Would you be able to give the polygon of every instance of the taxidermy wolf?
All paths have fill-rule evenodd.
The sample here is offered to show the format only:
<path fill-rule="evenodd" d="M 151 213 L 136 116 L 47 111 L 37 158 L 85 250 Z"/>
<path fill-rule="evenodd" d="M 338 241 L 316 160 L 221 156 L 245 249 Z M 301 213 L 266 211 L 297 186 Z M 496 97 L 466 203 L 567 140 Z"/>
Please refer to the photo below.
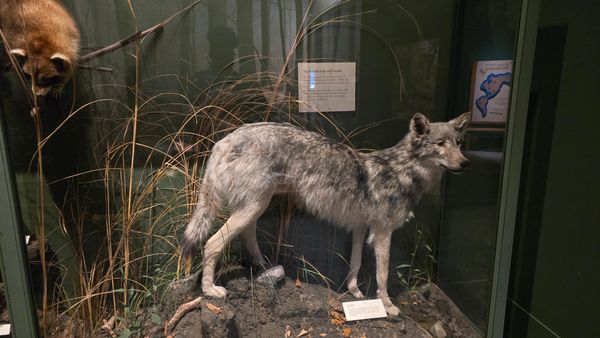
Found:
<path fill-rule="evenodd" d="M 215 265 L 224 248 L 232 239 L 241 234 L 254 263 L 262 267 L 266 263 L 259 249 L 256 238 L 256 221 L 266 209 L 275 194 L 291 194 L 309 212 L 353 233 L 353 242 L 347 286 L 351 294 L 358 299 L 364 297 L 358 287 L 357 279 L 367 229 L 376 260 L 377 295 L 383 302 L 388 314 L 397 315 L 400 310 L 390 300 L 387 290 L 389 255 L 392 232 L 413 217 L 413 210 L 425 192 L 439 181 L 444 171 L 459 173 L 470 164 L 459 148 L 472 114 L 465 113 L 447 123 L 432 123 L 422 114 L 418 113 L 411 118 L 408 134 L 394 147 L 372 152 L 361 152 L 316 133 L 304 130 L 289 124 L 269 123 L 257 123 L 244 125 L 216 143 L 206 166 L 196 208 L 182 238 L 182 253 L 187 258 L 195 253 L 209 232 L 215 218 L 224 205 L 232 212 L 225 223 L 207 242 L 203 251 L 203 272 L 201 284 L 205 296 L 226 297 L 226 289 L 214 283 Z"/>

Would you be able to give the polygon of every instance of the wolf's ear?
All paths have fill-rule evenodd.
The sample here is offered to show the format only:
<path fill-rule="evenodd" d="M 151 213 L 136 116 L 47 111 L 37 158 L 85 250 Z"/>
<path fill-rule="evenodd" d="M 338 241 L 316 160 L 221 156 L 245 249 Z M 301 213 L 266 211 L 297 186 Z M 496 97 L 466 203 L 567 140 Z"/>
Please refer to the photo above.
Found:
<path fill-rule="evenodd" d="M 11 49 L 9 53 L 13 56 L 19 65 L 20 66 L 21 66 L 26 62 L 27 58 L 27 54 L 25 50 L 20 48 L 15 48 L 17 49 Z"/>
<path fill-rule="evenodd" d="M 416 137 L 420 137 L 430 132 L 430 122 L 425 115 L 424 115 L 420 113 L 416 113 L 412 118 L 410 124 L 410 131 L 412 135 Z"/>
<path fill-rule="evenodd" d="M 55 67 L 57 71 L 62 73 L 65 72 L 70 69 L 71 65 L 71 60 L 66 55 L 59 53 L 54 53 L 50 58 Z"/>
<path fill-rule="evenodd" d="M 471 119 L 471 112 L 465 112 L 456 118 L 448 122 L 457 130 L 457 131 L 463 134 L 465 133 L 468 125 Z"/>

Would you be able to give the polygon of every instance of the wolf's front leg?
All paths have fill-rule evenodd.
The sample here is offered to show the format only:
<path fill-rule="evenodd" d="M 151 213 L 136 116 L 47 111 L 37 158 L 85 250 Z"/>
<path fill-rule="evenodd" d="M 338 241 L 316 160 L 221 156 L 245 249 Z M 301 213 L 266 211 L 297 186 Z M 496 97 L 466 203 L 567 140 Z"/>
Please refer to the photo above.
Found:
<path fill-rule="evenodd" d="M 378 289 L 377 292 L 378 297 L 382 300 L 387 313 L 391 315 L 398 315 L 400 312 L 399 308 L 393 305 L 389 297 L 387 290 L 387 286 L 389 266 L 389 259 L 392 230 L 390 229 L 376 229 L 374 233 L 374 243 L 373 243 L 376 259 L 376 276 Z"/>
<path fill-rule="evenodd" d="M 255 266 L 264 268 L 267 263 L 263 257 L 257 242 L 256 227 L 256 222 L 251 223 L 242 233 L 247 250 L 251 257 L 252 262 Z"/>

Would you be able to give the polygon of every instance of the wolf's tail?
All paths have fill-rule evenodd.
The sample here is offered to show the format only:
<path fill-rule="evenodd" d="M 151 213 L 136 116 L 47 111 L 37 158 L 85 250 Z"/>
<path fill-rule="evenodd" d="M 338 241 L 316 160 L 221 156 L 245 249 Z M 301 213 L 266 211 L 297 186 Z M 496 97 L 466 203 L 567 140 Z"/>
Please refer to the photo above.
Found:
<path fill-rule="evenodd" d="M 210 190 L 207 186 L 202 186 L 200 192 L 199 191 L 197 204 L 191 219 L 187 225 L 180 245 L 183 258 L 188 258 L 192 257 L 198 253 L 200 246 L 210 230 L 217 213 L 217 202 Z"/>

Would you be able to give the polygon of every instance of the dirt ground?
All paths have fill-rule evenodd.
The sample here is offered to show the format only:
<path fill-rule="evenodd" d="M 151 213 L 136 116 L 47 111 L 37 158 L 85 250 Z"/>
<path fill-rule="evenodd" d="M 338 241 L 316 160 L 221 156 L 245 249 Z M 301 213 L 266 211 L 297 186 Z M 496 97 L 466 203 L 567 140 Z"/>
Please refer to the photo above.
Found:
<path fill-rule="evenodd" d="M 341 302 L 355 300 L 350 295 L 337 293 L 322 285 L 304 283 L 286 278 L 275 286 L 267 286 L 252 282 L 248 270 L 240 268 L 234 273 L 221 277 L 219 283 L 228 289 L 227 299 L 215 299 L 203 298 L 199 301 L 198 306 L 181 318 L 166 335 L 172 337 L 334 337 L 480 337 L 452 302 L 433 284 L 422 287 L 417 290 L 403 292 L 394 299 L 403 312 L 398 316 L 379 319 L 345 322 Z M 162 303 L 153 310 L 159 313 L 164 322 L 173 316 L 180 305 L 202 296 L 197 280 L 197 276 L 193 275 L 189 278 L 172 283 L 164 295 Z M 141 315 L 140 321 L 144 323 L 141 336 L 154 337 L 165 337 L 164 325 L 149 315 Z"/>
<path fill-rule="evenodd" d="M 211 299 L 202 297 L 197 275 L 171 283 L 160 303 L 138 314 L 137 320 L 141 325 L 140 329 L 130 334 L 116 333 L 119 337 L 170 337 L 174 338 L 261 337 L 412 337 L 481 337 L 471 326 L 466 318 L 441 290 L 433 283 L 411 291 L 403 291 L 393 300 L 403 312 L 398 316 L 385 318 L 347 322 L 344 317 L 341 302 L 356 300 L 348 294 L 341 294 L 331 290 L 324 285 L 306 283 L 286 278 L 273 287 L 254 282 L 249 270 L 241 267 L 234 267 L 217 282 L 228 289 L 227 299 Z M 196 306 L 177 321 L 165 332 L 165 323 L 172 318 L 180 306 L 193 300 L 198 300 Z M 1 322 L 8 321 L 6 309 L 3 305 Z M 100 332 L 97 337 L 112 337 L 108 332 Z"/>

